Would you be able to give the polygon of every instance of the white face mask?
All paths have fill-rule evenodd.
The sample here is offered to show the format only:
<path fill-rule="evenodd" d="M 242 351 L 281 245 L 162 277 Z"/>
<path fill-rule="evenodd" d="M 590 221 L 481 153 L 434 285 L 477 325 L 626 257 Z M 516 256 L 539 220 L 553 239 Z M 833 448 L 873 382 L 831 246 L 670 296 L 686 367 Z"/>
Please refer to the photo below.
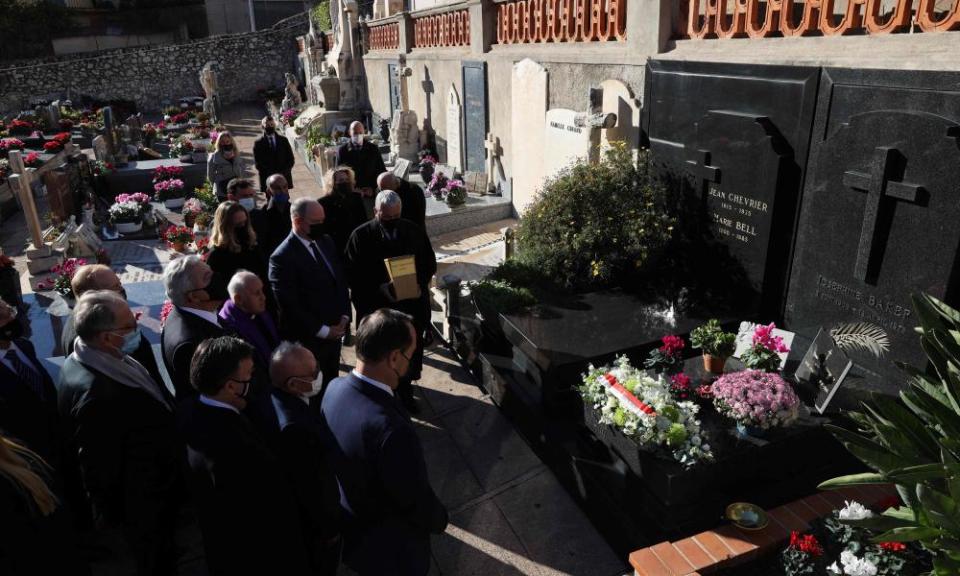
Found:
<path fill-rule="evenodd" d="M 304 398 L 308 399 L 312 398 L 320 393 L 322 389 L 323 380 L 323 376 L 322 372 L 318 372 L 316 377 L 311 384 L 311 390 L 303 394 Z"/>
<path fill-rule="evenodd" d="M 362 134 L 357 134 L 352 137 L 354 144 L 358 145 L 362 145 L 362 144 L 364 140 L 364 135 Z"/>
<path fill-rule="evenodd" d="M 255 199 L 250 197 L 246 198 L 242 198 L 238 200 L 239 204 L 249 211 L 253 210 L 255 207 Z"/>

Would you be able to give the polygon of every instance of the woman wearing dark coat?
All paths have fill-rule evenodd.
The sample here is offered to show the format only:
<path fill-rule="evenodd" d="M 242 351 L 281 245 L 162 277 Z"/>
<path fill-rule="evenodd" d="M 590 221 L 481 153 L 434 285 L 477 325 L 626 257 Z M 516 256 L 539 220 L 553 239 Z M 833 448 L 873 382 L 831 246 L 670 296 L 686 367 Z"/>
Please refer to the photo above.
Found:
<path fill-rule="evenodd" d="M 323 206 L 325 213 L 324 229 L 327 234 L 331 236 L 339 254 L 343 257 L 351 234 L 356 228 L 368 220 L 362 197 L 355 191 L 355 172 L 348 166 L 339 166 L 328 171 L 324 179 L 324 195 L 317 201 Z"/>
<path fill-rule="evenodd" d="M 215 213 L 212 232 L 210 238 L 210 252 L 207 257 L 207 263 L 225 286 L 238 270 L 247 270 L 257 275 L 265 285 L 269 285 L 267 271 L 268 265 L 267 256 L 261 251 L 247 211 L 241 204 L 231 201 L 220 203 Z M 277 309 L 271 292 L 267 291 L 267 307 L 272 313 Z"/>

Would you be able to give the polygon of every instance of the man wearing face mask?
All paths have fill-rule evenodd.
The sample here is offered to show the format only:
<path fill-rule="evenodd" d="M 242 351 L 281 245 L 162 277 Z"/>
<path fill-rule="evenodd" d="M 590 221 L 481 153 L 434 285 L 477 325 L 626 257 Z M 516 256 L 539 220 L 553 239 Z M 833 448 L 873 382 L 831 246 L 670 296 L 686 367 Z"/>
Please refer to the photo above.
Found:
<path fill-rule="evenodd" d="M 290 200 L 286 178 L 280 174 L 272 174 L 266 181 L 267 190 L 266 194 L 268 199 L 267 204 L 250 212 L 251 223 L 257 236 L 259 243 L 264 254 L 269 256 L 291 231 L 290 208 Z"/>
<path fill-rule="evenodd" d="M 344 515 L 344 562 L 362 576 L 380 575 L 425 576 L 430 565 L 430 534 L 442 534 L 447 524 L 447 512 L 436 496 L 429 482 L 422 449 L 413 425 L 394 396 L 401 380 L 409 370 L 417 339 L 410 317 L 394 310 L 380 309 L 361 320 L 356 336 L 357 365 L 352 373 L 333 382 L 322 401 L 322 411 L 328 457 L 336 472 L 341 489 L 341 505 Z"/>
<path fill-rule="evenodd" d="M 173 260 L 165 267 L 163 277 L 167 298 L 174 304 L 162 328 L 161 337 L 164 364 L 171 379 L 179 401 L 196 393 L 189 383 L 190 363 L 197 346 L 205 339 L 223 336 L 227 333 L 221 326 L 217 314 L 222 304 L 228 298 L 225 283 L 213 273 L 210 267 L 197 256 L 191 255 Z"/>
<path fill-rule="evenodd" d="M 66 432 L 72 436 L 77 449 L 85 487 L 90 496 L 98 523 L 104 529 L 116 528 L 121 530 L 136 562 L 136 575 L 170 574 L 174 571 L 177 560 L 173 544 L 176 515 L 181 496 L 179 464 L 183 448 L 177 439 L 174 415 L 174 400 L 165 386 L 153 379 L 145 368 L 129 355 L 140 343 L 139 327 L 126 301 L 114 291 L 93 291 L 83 294 L 74 310 L 77 335 L 74 351 L 66 360 L 61 372 L 61 387 L 78 387 L 85 390 L 71 413 L 75 426 Z"/>
<path fill-rule="evenodd" d="M 262 437 L 244 414 L 251 387 L 254 365 L 252 348 L 239 338 L 220 337 L 202 341 L 192 359 L 189 379 L 199 395 L 190 401 L 182 431 L 187 445 L 188 483 L 198 510 L 207 566 L 211 576 L 257 575 L 276 574 L 295 576 L 307 575 L 306 550 L 298 521 L 296 504 L 280 464 Z"/>
<path fill-rule="evenodd" d="M 324 233 L 325 211 L 315 199 L 299 198 L 291 204 L 292 232 L 271 255 L 268 275 L 279 309 L 280 334 L 282 338 L 299 342 L 313 352 L 326 383 L 338 375 L 341 341 L 351 317 L 347 280 L 340 257 L 332 239 Z"/>
<path fill-rule="evenodd" d="M 396 176 L 393 172 L 387 171 L 378 176 L 377 182 L 379 191 L 388 190 L 395 191 L 401 200 L 402 209 L 400 217 L 410 221 L 425 229 L 426 203 L 423 190 L 418 186 Z"/>
<path fill-rule="evenodd" d="M 227 200 L 236 202 L 245 208 L 248 212 L 254 210 L 256 206 L 256 191 L 251 181 L 244 178 L 234 178 L 227 183 Z"/>
<path fill-rule="evenodd" d="M 339 562 L 340 542 L 340 521 L 339 490 L 336 478 L 324 454 L 321 423 L 308 406 L 309 400 L 320 393 L 322 386 L 322 376 L 310 351 L 297 343 L 283 342 L 274 353 L 270 365 L 270 377 L 273 385 L 272 402 L 278 425 L 278 433 L 275 438 L 275 450 L 291 483 L 300 513 L 300 525 L 305 540 L 311 572 L 316 576 L 335 576 Z"/>
<path fill-rule="evenodd" d="M 293 188 L 292 169 L 295 163 L 295 157 L 287 138 L 281 134 L 277 134 L 275 121 L 271 116 L 265 116 L 260 123 L 264 133 L 255 140 L 253 151 L 255 165 L 258 172 L 261 191 L 267 192 L 269 185 L 268 178 L 275 174 L 281 174 L 285 179 L 288 187 Z"/>
<path fill-rule="evenodd" d="M 365 140 L 365 127 L 360 121 L 354 121 L 349 128 L 350 141 L 340 146 L 337 153 L 337 166 L 344 165 L 351 167 L 354 171 L 356 176 L 356 189 L 363 197 L 372 198 L 376 189 L 376 182 L 377 176 L 386 170 L 383 159 L 377 146 L 370 142 Z"/>
<path fill-rule="evenodd" d="M 351 235 L 346 251 L 346 263 L 353 301 L 360 319 L 379 308 L 392 308 L 410 315 L 417 330 L 417 345 L 411 358 L 411 368 L 401 381 L 398 394 L 409 412 L 417 414 L 418 410 L 413 398 L 412 382 L 420 379 L 422 366 L 423 346 L 422 334 L 428 329 L 430 317 L 429 298 L 429 286 L 437 267 L 435 254 L 426 232 L 416 224 L 401 218 L 402 202 L 394 191 L 383 191 L 378 194 L 376 201 L 375 219 L 357 228 Z M 418 297 L 397 301 L 383 260 L 387 258 L 414 255 L 419 293 Z"/>

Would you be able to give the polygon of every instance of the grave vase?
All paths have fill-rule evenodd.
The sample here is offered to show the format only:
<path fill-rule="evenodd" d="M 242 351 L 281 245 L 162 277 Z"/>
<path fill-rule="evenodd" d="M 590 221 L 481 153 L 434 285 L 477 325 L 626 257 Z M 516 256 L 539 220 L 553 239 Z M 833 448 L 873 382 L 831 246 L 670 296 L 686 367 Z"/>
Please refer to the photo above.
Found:
<path fill-rule="evenodd" d="M 139 220 L 134 222 L 117 222 L 116 225 L 117 232 L 124 234 L 131 234 L 136 233 L 141 231 L 143 225 L 142 221 Z"/>
<path fill-rule="evenodd" d="M 164 204 L 166 208 L 172 210 L 181 208 L 185 202 L 185 198 L 181 197 L 179 198 L 170 198 L 164 200 Z"/>

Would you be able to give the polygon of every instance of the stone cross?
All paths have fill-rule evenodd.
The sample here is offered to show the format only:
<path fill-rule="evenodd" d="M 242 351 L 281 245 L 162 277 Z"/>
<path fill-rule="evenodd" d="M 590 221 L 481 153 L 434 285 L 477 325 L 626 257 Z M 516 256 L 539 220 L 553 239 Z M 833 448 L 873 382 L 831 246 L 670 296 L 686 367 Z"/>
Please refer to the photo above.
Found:
<path fill-rule="evenodd" d="M 709 183 L 720 183 L 720 168 L 711 165 L 711 153 L 703 149 L 695 151 L 691 159 L 686 160 L 687 165 L 693 173 L 695 182 L 694 187 L 697 192 L 701 195 L 701 199 L 705 201 L 707 197 Z"/>
<path fill-rule="evenodd" d="M 884 202 L 884 197 L 916 203 L 923 190 L 923 185 L 893 180 L 895 166 L 903 164 L 899 161 L 902 157 L 897 149 L 890 147 L 876 147 L 868 167 L 868 172 L 846 171 L 843 176 L 843 184 L 848 187 L 867 194 L 854 274 L 858 280 L 867 281 L 870 265 L 876 253 L 881 251 L 885 234 L 882 228 L 877 226 L 882 207 L 887 204 L 893 210 L 893 202 Z"/>
<path fill-rule="evenodd" d="M 11 188 L 18 193 L 32 239 L 34 249 L 41 249 L 44 245 L 41 226 L 32 191 L 33 173 L 25 169 L 20 150 L 11 150 L 8 157 L 9 164 L 13 174 L 17 175 L 16 183 L 11 182 Z"/>
<path fill-rule="evenodd" d="M 400 111 L 409 111 L 409 99 L 407 83 L 407 77 L 412 76 L 412 69 L 406 65 L 406 57 L 402 53 L 399 57 L 399 63 L 397 67 L 396 72 L 400 94 Z"/>
<path fill-rule="evenodd" d="M 498 160 L 502 153 L 502 148 L 500 147 L 499 138 L 494 136 L 492 133 L 488 133 L 484 145 L 487 152 L 486 158 L 487 192 L 496 192 L 497 168 Z"/>

